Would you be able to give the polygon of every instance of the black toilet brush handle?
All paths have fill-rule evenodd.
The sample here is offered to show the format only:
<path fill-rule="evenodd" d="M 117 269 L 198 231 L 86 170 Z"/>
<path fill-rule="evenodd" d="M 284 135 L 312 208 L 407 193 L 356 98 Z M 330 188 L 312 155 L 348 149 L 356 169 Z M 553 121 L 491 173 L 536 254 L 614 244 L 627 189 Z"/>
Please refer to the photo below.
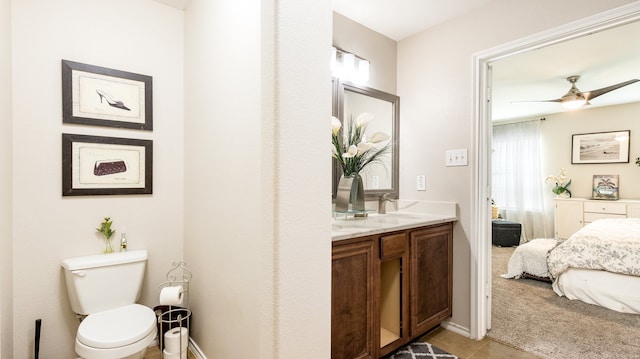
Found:
<path fill-rule="evenodd" d="M 35 324 L 35 342 L 34 355 L 34 359 L 38 359 L 39 357 L 39 346 L 40 342 L 41 326 L 41 319 L 36 319 Z"/>

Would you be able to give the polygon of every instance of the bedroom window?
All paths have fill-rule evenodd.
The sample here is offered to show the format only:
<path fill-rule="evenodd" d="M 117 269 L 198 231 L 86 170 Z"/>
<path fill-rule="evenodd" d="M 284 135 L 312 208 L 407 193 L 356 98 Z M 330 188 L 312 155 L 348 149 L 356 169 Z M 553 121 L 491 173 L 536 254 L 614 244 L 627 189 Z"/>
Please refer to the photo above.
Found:
<path fill-rule="evenodd" d="M 501 214 L 508 220 L 516 221 L 522 224 L 524 241 L 539 237 L 545 237 L 546 228 L 544 210 L 544 202 L 543 191 L 544 177 L 541 170 L 540 120 L 534 120 L 503 124 L 497 124 L 493 126 L 492 184 L 492 197 L 501 210 Z"/>

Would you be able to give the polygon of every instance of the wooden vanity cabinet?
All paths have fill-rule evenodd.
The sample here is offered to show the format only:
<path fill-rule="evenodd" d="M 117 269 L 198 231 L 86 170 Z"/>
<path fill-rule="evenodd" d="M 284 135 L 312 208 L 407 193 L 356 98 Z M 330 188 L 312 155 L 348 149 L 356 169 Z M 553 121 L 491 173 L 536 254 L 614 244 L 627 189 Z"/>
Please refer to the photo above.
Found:
<path fill-rule="evenodd" d="M 332 358 L 379 358 L 387 355 L 414 339 L 419 337 L 451 315 L 452 279 L 452 223 L 435 225 L 332 242 Z"/>
<path fill-rule="evenodd" d="M 411 316 L 411 334 L 414 338 L 420 336 L 452 315 L 452 269 L 453 265 L 452 238 L 452 223 L 445 224 L 412 231 L 409 233 L 411 258 L 410 266 Z"/>
<path fill-rule="evenodd" d="M 365 237 L 354 240 L 346 240 L 339 244 L 334 241 L 332 251 L 332 281 L 331 326 L 332 330 L 331 351 L 333 359 L 355 359 L 378 358 L 379 337 L 376 329 L 378 318 L 374 313 L 377 307 L 379 262 L 378 257 L 378 246 L 376 246 L 376 237 Z"/>

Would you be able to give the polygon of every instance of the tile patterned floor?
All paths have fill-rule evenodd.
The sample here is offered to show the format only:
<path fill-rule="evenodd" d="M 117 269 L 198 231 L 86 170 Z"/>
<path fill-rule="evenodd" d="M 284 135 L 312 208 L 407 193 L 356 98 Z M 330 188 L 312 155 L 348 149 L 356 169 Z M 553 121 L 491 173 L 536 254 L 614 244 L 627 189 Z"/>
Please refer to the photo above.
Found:
<path fill-rule="evenodd" d="M 461 359 L 539 359 L 539 357 L 534 355 L 494 341 L 486 337 L 479 341 L 470 339 L 464 336 L 442 328 L 437 328 L 425 336 L 424 340 L 452 354 L 456 355 Z"/>

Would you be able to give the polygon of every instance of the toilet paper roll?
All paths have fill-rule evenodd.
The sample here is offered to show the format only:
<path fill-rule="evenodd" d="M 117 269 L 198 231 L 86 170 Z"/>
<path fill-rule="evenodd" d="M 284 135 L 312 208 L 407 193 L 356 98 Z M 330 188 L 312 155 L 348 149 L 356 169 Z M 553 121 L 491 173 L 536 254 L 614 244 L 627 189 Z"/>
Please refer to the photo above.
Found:
<path fill-rule="evenodd" d="M 170 286 L 162 288 L 160 294 L 159 301 L 161 305 L 181 305 L 183 298 L 183 290 L 182 286 Z"/>
<path fill-rule="evenodd" d="M 164 339 L 165 351 L 172 354 L 180 352 L 186 350 L 188 344 L 188 340 L 189 336 L 188 333 L 188 329 L 184 327 L 177 327 L 167 331 L 164 335 Z"/>
<path fill-rule="evenodd" d="M 181 354 L 177 353 L 173 353 L 167 352 L 166 348 L 164 351 L 163 349 L 163 359 L 186 359 L 187 357 L 187 350 L 185 349 Z"/>

